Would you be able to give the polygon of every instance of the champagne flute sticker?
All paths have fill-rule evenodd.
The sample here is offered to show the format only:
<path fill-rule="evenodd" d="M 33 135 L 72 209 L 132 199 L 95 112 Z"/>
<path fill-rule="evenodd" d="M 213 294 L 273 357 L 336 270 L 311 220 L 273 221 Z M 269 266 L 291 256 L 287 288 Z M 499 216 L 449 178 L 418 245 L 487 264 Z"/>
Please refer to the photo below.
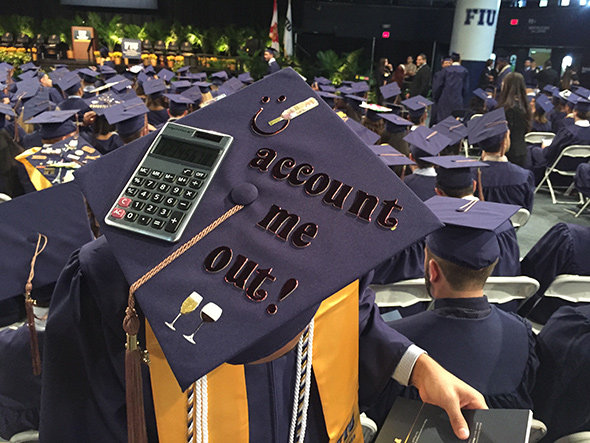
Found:
<path fill-rule="evenodd" d="M 195 345 L 194 336 L 197 333 L 204 323 L 215 322 L 220 318 L 222 314 L 222 310 L 219 306 L 212 302 L 208 302 L 203 308 L 200 313 L 201 321 L 195 331 L 190 335 L 183 335 L 186 340 Z"/>
<path fill-rule="evenodd" d="M 166 322 L 165 323 L 171 330 L 175 331 L 174 323 L 179 319 L 181 315 L 185 315 L 195 311 L 203 299 L 197 292 L 192 292 L 183 302 L 181 306 L 179 314 L 175 318 L 172 323 Z"/>

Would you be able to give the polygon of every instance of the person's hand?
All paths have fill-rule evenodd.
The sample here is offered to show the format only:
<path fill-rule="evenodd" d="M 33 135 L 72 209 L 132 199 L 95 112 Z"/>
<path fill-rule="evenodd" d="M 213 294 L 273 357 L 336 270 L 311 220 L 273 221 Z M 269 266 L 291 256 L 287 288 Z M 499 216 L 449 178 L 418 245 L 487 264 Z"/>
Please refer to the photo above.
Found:
<path fill-rule="evenodd" d="M 469 437 L 469 431 L 467 423 L 461 412 L 461 409 L 488 409 L 483 397 L 479 392 L 447 371 L 427 355 L 423 354 L 417 360 L 410 379 L 411 384 L 417 387 L 423 401 L 443 408 L 448 414 L 453 431 L 458 438 L 465 440 Z"/>
<path fill-rule="evenodd" d="M 85 113 L 83 117 L 83 122 L 85 126 L 90 126 L 96 119 L 96 113 L 93 111 L 89 111 Z"/>

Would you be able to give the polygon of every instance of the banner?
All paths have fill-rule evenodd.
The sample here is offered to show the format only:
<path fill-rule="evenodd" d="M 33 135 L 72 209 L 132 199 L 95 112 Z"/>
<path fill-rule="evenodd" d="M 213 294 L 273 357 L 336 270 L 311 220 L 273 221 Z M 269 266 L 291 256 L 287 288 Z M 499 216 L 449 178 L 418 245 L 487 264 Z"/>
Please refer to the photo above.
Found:
<path fill-rule="evenodd" d="M 288 0 L 288 6 L 287 10 L 283 41 L 285 56 L 289 57 L 293 55 L 293 42 L 292 21 L 291 4 L 291 0 Z"/>
<path fill-rule="evenodd" d="M 277 0 L 274 0 L 273 12 L 270 29 L 269 36 L 272 42 L 270 46 L 278 52 L 280 51 L 279 39 L 278 30 L 278 19 Z"/>

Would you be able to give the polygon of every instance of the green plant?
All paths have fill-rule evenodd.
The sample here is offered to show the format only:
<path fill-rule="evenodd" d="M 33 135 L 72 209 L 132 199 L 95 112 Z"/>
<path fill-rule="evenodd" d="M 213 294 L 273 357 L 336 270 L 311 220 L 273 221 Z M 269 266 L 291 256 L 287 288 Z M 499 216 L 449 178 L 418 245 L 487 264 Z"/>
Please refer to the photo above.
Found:
<path fill-rule="evenodd" d="M 121 41 L 124 35 L 123 28 L 123 24 L 121 23 L 122 17 L 118 15 L 113 16 L 111 20 L 107 22 L 102 20 L 99 14 L 90 11 L 88 14 L 87 24 L 95 29 L 101 41 L 107 44 L 109 51 L 113 51 L 116 45 L 121 43 Z"/>
<path fill-rule="evenodd" d="M 342 65 L 342 60 L 335 51 L 331 50 L 325 51 L 318 51 L 316 55 L 319 62 L 319 70 L 321 75 L 325 76 L 334 82 L 334 83 L 338 84 L 343 80 L 339 74 L 339 70 Z"/>
<path fill-rule="evenodd" d="M 66 18 L 60 17 L 51 19 L 47 18 L 43 20 L 40 27 L 41 31 L 46 37 L 55 34 L 59 36 L 61 41 L 71 46 L 71 30 L 72 22 Z"/>
<path fill-rule="evenodd" d="M 253 53 L 249 53 L 243 50 L 237 50 L 238 54 L 243 64 L 244 69 L 250 73 L 254 80 L 257 80 L 263 77 L 268 71 L 268 65 L 264 59 L 261 54 L 261 50 L 258 50 Z"/>
<path fill-rule="evenodd" d="M 164 41 L 168 35 L 169 32 L 168 29 L 163 21 L 153 21 L 144 23 L 144 27 L 147 39 L 154 43 L 159 40 Z"/>
<path fill-rule="evenodd" d="M 134 24 L 127 24 L 129 25 L 124 25 L 123 30 L 123 38 L 137 39 L 144 40 L 146 37 L 145 25 L 144 28 Z"/>

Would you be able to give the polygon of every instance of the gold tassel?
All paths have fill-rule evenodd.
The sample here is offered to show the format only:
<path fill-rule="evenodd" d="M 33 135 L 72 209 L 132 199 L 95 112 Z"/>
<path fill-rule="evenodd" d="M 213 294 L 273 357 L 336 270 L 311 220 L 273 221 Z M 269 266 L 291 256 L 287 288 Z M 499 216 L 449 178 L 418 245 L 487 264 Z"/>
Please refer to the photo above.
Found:
<path fill-rule="evenodd" d="M 27 282 L 25 296 L 25 305 L 27 320 L 27 324 L 30 335 L 30 343 L 33 373 L 36 377 L 41 374 L 41 360 L 38 342 L 38 337 L 35 325 L 35 317 L 33 309 L 35 302 L 30 296 L 30 292 L 32 288 L 31 284 Z"/>

